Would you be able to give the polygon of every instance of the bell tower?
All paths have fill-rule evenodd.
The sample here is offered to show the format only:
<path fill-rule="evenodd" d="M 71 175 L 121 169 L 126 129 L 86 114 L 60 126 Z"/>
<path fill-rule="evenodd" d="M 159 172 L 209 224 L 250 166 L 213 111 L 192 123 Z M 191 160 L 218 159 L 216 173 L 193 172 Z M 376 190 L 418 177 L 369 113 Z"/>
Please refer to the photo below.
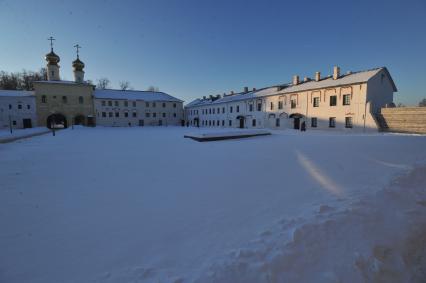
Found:
<path fill-rule="evenodd" d="M 50 41 L 51 49 L 50 53 L 49 53 L 45 55 L 45 59 L 47 62 L 47 66 L 46 64 L 47 70 L 47 77 L 49 81 L 59 81 L 60 79 L 59 70 L 60 66 L 58 64 L 60 61 L 60 57 L 56 54 L 53 51 L 53 41 L 56 40 L 52 37 L 51 36 L 48 40 Z"/>
<path fill-rule="evenodd" d="M 82 47 L 77 44 L 74 46 L 76 49 L 77 59 L 72 62 L 73 69 L 74 75 L 74 79 L 76 83 L 83 83 L 84 81 L 84 74 L 85 72 L 83 70 L 85 66 L 85 65 L 79 58 L 79 49 Z"/>

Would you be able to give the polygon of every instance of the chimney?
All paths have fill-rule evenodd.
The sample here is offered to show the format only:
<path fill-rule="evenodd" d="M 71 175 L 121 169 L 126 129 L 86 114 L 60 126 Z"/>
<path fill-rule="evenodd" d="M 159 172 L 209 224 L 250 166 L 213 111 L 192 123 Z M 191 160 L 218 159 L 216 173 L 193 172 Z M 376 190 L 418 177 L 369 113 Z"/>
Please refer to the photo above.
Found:
<path fill-rule="evenodd" d="M 253 91 L 256 91 L 256 88 L 253 88 Z"/>
<path fill-rule="evenodd" d="M 340 67 L 336 66 L 334 66 L 333 71 L 333 79 L 335 80 L 339 78 L 340 76 Z"/>
<path fill-rule="evenodd" d="M 321 78 L 320 73 L 321 72 L 316 72 L 315 75 L 315 81 L 318 81 L 316 82 L 320 81 Z"/>
<path fill-rule="evenodd" d="M 248 91 L 248 87 L 244 87 L 244 93 L 247 93 Z"/>
<path fill-rule="evenodd" d="M 299 83 L 299 76 L 298 75 L 294 75 L 293 78 L 293 85 L 298 85 Z"/>

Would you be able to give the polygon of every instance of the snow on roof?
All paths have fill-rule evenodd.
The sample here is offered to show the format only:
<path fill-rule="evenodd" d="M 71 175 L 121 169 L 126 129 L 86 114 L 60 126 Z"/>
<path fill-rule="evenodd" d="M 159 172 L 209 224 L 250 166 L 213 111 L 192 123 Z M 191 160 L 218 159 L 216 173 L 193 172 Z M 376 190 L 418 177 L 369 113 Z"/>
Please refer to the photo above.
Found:
<path fill-rule="evenodd" d="M 384 67 L 341 75 L 339 78 L 335 80 L 330 76 L 324 78 L 319 81 L 312 80 L 305 82 L 300 82 L 298 85 L 286 84 L 268 87 L 245 93 L 239 93 L 222 97 L 222 98 L 213 101 L 210 99 L 197 99 L 186 105 L 185 107 L 190 107 L 214 104 L 218 104 L 227 102 L 254 99 L 267 96 L 291 93 L 337 86 L 354 84 L 366 82 L 383 69 L 387 73 L 392 83 L 393 81 L 385 67 Z M 394 85 L 394 89 L 396 92 L 396 88 Z"/>
<path fill-rule="evenodd" d="M 87 82 L 80 83 L 73 81 L 62 80 L 54 81 L 50 81 L 45 80 L 41 81 L 35 81 L 35 83 L 39 83 L 52 84 L 59 84 L 76 85 L 92 85 Z"/>
<path fill-rule="evenodd" d="M 15 90 L 0 90 L 0 97 L 25 97 L 34 96 L 34 92 L 33 91 Z"/>
<path fill-rule="evenodd" d="M 95 98 L 102 99 L 122 99 L 133 100 L 156 101 L 160 101 L 179 102 L 183 102 L 183 101 L 163 92 L 146 91 L 126 90 L 102 89 L 95 89 L 94 94 Z"/>

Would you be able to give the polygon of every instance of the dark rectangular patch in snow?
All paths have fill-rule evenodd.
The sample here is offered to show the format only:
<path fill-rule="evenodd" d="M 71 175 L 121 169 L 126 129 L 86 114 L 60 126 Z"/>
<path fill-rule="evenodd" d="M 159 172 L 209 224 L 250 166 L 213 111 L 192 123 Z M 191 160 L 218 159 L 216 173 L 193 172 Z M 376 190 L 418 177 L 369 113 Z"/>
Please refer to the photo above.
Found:
<path fill-rule="evenodd" d="M 199 133 L 194 134 L 190 134 L 184 135 L 184 138 L 190 138 L 199 142 L 215 141 L 232 139 L 236 139 L 252 137 L 259 136 L 271 135 L 271 133 L 267 131 L 261 130 L 257 130 L 256 131 L 252 131 L 230 132 L 215 133 L 197 134 Z"/>

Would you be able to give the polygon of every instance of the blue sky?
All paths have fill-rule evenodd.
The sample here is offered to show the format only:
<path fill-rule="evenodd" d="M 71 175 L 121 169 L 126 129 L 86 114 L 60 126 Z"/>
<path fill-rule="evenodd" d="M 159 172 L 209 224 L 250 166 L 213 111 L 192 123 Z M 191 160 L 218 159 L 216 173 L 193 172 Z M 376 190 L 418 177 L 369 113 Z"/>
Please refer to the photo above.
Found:
<path fill-rule="evenodd" d="M 259 87 L 289 82 L 294 74 L 313 77 L 316 70 L 330 75 L 333 65 L 339 65 L 343 72 L 363 70 L 381 66 L 387 66 L 399 90 L 395 97 L 395 101 L 407 104 L 417 104 L 420 99 L 426 96 L 426 1 L 317 1 L 240 1 L 204 0 L 79 1 L 48 0 L 40 1 L 0 0 L 0 24 L 2 28 L 0 49 L 1 53 L 0 69 L 8 71 L 35 70 L 45 65 L 43 57 L 49 50 L 48 36 L 56 37 L 55 51 L 61 58 L 61 74 L 64 79 L 72 79 L 71 63 L 75 56 L 73 45 L 82 44 L 81 58 L 86 64 L 86 78 L 95 81 L 101 77 L 108 77 L 116 88 L 119 81 L 128 80 L 135 89 L 145 89 L 151 85 L 187 101 L 205 95 L 242 90 L 244 86 Z"/>

